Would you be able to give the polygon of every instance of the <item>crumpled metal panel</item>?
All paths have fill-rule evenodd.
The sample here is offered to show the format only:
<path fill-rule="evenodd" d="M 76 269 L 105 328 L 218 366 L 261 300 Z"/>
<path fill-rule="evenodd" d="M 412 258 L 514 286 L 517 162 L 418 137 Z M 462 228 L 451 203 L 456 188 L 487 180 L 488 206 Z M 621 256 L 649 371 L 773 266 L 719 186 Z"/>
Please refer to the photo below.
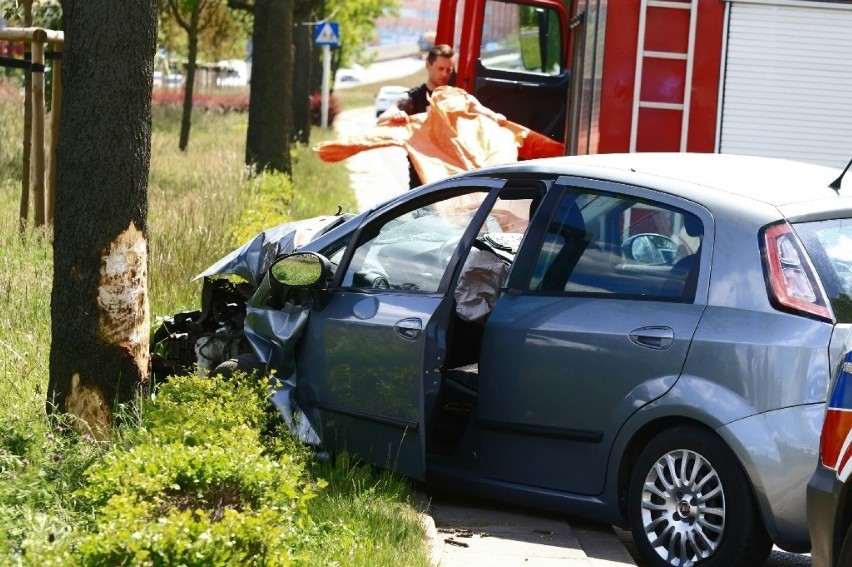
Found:
<path fill-rule="evenodd" d="M 276 369 L 281 379 L 286 379 L 295 373 L 295 346 L 307 323 L 310 306 L 304 305 L 295 305 L 289 303 L 280 309 L 270 309 L 248 306 L 246 314 L 245 325 L 246 336 L 258 357 L 267 367 Z"/>
<path fill-rule="evenodd" d="M 306 326 L 310 309 L 310 304 L 297 305 L 288 301 L 281 310 L 247 306 L 245 333 L 252 347 L 266 368 L 275 369 L 279 381 L 270 400 L 290 427 L 293 435 L 308 445 L 319 446 L 321 442 L 310 421 L 295 401 L 295 391 L 297 383 L 295 347 Z"/>
<path fill-rule="evenodd" d="M 236 275 L 251 283 L 258 284 L 272 263 L 278 256 L 292 252 L 337 225 L 352 217 L 351 213 L 342 215 L 323 216 L 282 224 L 262 232 L 239 248 L 226 255 L 191 280 L 194 281 L 204 277 L 216 275 Z"/>

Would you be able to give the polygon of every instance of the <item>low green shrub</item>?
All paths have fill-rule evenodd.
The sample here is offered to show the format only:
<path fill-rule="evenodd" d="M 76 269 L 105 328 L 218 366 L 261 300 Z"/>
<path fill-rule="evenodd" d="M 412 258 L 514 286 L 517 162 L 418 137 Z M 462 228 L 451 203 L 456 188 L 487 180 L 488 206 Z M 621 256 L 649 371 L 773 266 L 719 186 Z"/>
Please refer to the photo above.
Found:
<path fill-rule="evenodd" d="M 112 449 L 85 471 L 85 484 L 74 493 L 79 512 L 89 520 L 82 526 L 53 542 L 30 542 L 25 552 L 28 557 L 39 557 L 39 564 L 84 565 L 290 565 L 302 562 L 300 557 L 310 520 L 307 503 L 325 483 L 310 481 L 305 463 L 298 454 L 269 454 L 261 438 L 270 414 L 266 411 L 268 386 L 262 381 L 239 376 L 230 379 L 177 376 L 160 386 L 155 396 L 141 404 L 140 419 Z"/>

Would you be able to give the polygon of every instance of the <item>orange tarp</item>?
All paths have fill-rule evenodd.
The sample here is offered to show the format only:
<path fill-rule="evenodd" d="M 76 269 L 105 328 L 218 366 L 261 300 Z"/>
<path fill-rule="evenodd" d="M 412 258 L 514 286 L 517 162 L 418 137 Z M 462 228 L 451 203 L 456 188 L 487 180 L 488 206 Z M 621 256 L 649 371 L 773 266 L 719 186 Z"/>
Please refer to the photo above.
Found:
<path fill-rule="evenodd" d="M 499 124 L 494 120 L 471 110 L 476 100 L 463 89 L 448 86 L 436 88 L 431 97 L 431 106 L 428 112 L 411 115 L 407 123 L 391 123 L 385 120 L 360 135 L 318 144 L 313 149 L 323 161 L 338 162 L 362 151 L 389 146 L 403 147 L 407 151 L 413 166 L 424 183 L 435 181 L 466 171 L 492 165 L 510 163 L 522 159 L 563 155 L 565 150 L 562 144 L 518 124 L 508 121 Z"/>

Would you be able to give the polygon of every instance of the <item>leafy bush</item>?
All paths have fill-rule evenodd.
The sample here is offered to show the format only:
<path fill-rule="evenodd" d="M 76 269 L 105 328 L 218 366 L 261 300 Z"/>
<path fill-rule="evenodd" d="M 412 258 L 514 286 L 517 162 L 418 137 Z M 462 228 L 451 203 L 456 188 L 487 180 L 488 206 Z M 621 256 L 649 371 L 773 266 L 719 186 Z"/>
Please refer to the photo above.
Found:
<path fill-rule="evenodd" d="M 141 420 L 110 453 L 86 470 L 86 485 L 75 492 L 80 511 L 92 511 L 89 523 L 55 545 L 34 544 L 27 553 L 62 565 L 290 565 L 298 562 L 309 519 L 307 503 L 324 483 L 312 483 L 307 476 L 304 461 L 296 454 L 269 455 L 259 433 L 266 428 L 267 384 L 239 376 L 227 382 L 219 378 L 176 377 L 161 386 L 155 397 L 141 405 Z"/>

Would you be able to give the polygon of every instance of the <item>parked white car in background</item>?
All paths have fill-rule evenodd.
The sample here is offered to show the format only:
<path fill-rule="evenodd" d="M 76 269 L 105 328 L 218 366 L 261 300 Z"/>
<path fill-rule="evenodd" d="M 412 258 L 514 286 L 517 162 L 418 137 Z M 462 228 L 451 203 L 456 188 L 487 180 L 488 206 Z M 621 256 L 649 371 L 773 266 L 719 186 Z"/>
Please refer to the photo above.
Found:
<path fill-rule="evenodd" d="M 216 80 L 217 87 L 231 87 L 248 86 L 250 77 L 250 69 L 248 63 L 242 60 L 224 60 L 217 63 L 219 74 Z"/>
<path fill-rule="evenodd" d="M 375 107 L 376 117 L 380 116 L 384 111 L 388 108 L 404 93 L 408 90 L 407 87 L 390 85 L 381 87 L 376 96 L 375 101 Z"/>

